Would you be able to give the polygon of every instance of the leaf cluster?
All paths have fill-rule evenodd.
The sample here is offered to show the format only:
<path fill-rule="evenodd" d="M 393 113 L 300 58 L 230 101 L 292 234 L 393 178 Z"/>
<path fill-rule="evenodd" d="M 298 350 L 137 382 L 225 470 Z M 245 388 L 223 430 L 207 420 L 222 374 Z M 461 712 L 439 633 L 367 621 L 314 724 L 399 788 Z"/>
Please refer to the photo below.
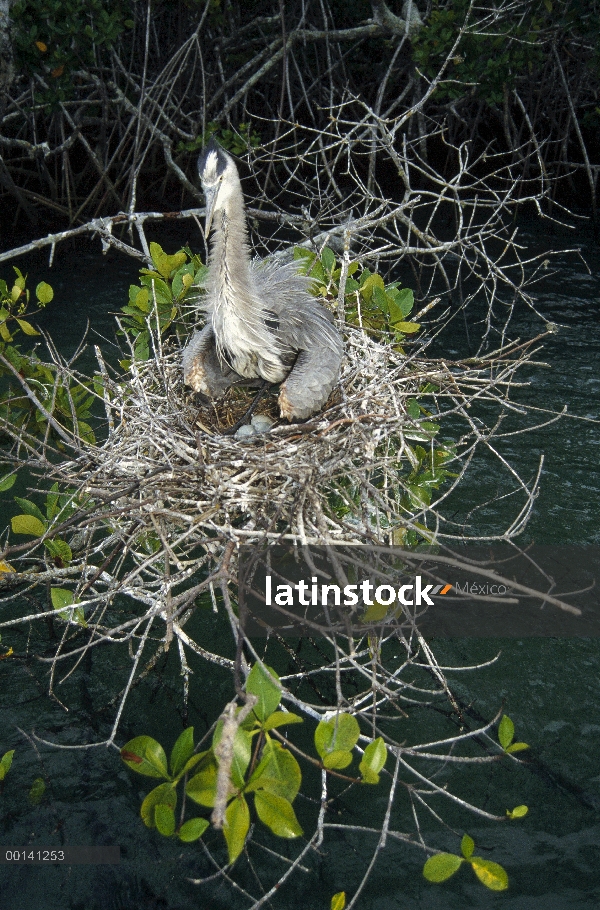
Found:
<path fill-rule="evenodd" d="M 540 36 L 541 31 L 551 23 L 552 3 L 549 8 L 541 4 L 531 4 L 529 10 L 517 20 L 509 16 L 495 23 L 493 29 L 478 29 L 476 21 L 472 23 L 460 42 L 447 73 L 448 79 L 440 85 L 436 92 L 437 101 L 457 100 L 472 93 L 491 106 L 502 104 L 505 91 L 512 89 L 521 78 L 531 78 L 532 73 L 542 66 L 547 56 L 547 50 Z M 440 0 L 434 0 L 432 11 L 425 24 L 413 37 L 413 59 L 417 66 L 430 78 L 434 77 L 451 50 L 460 27 L 471 12 L 469 0 L 459 0 L 450 4 Z"/>
<path fill-rule="evenodd" d="M 223 829 L 230 863 L 234 863 L 242 851 L 250 828 L 251 817 L 249 801 L 251 796 L 258 819 L 278 837 L 292 840 L 303 833 L 292 805 L 302 785 L 302 773 L 297 758 L 272 733 L 275 729 L 303 722 L 301 717 L 290 712 L 278 710 L 281 697 L 281 686 L 277 673 L 256 663 L 251 670 L 246 683 L 246 692 L 256 698 L 252 712 L 236 727 L 232 745 L 232 757 Z M 218 748 L 227 734 L 222 717 L 217 724 L 210 749 L 200 752 L 194 747 L 193 728 L 186 729 L 174 744 L 168 763 L 165 751 L 157 741 L 147 736 L 140 736 L 128 742 L 121 750 L 121 758 L 129 768 L 140 774 L 164 780 L 146 796 L 141 807 L 141 816 L 147 827 L 157 829 L 160 834 L 187 842 L 199 839 L 209 826 L 209 820 L 199 816 L 176 820 L 177 786 L 183 779 L 186 798 L 206 809 L 214 809 L 218 796 L 219 767 L 223 753 Z M 315 744 L 324 768 L 330 770 L 348 767 L 352 760 L 352 752 L 358 741 L 360 730 L 356 718 L 340 713 L 336 718 L 320 722 L 315 731 Z M 379 737 L 367 746 L 359 766 L 363 783 L 376 784 L 387 757 L 387 748 Z"/>
<path fill-rule="evenodd" d="M 261 143 L 261 135 L 252 127 L 251 123 L 242 122 L 235 128 L 222 128 L 216 121 L 211 121 L 207 125 L 205 130 L 191 141 L 180 141 L 175 149 L 179 152 L 194 152 L 199 151 L 208 143 L 211 138 L 215 138 L 221 147 L 239 157 L 251 149 L 258 148 Z"/>
<path fill-rule="evenodd" d="M 461 850 L 462 856 L 444 852 L 437 853 L 430 857 L 426 862 L 423 869 L 423 874 L 428 881 L 438 883 L 448 879 L 466 862 L 470 864 L 478 879 L 490 890 L 499 891 L 508 889 L 508 876 L 503 867 L 496 863 L 474 855 L 475 843 L 469 835 L 465 834 L 461 842 Z M 524 743 L 513 743 L 514 735 L 514 724 L 508 716 L 504 714 L 499 725 L 498 734 L 499 742 L 506 754 L 530 748 Z M 506 811 L 507 818 L 512 820 L 522 818 L 528 813 L 528 806 L 520 805 L 511 810 Z"/>
<path fill-rule="evenodd" d="M 86 0 L 85 5 L 76 0 L 17 0 L 11 11 L 16 62 L 20 71 L 29 77 L 40 74 L 49 80 L 49 89 L 36 89 L 36 101 L 53 104 L 73 97 L 75 90 L 73 71 L 83 67 L 97 65 L 99 55 L 104 48 L 111 50 L 126 27 L 126 19 L 131 5 L 125 0 Z"/>
<path fill-rule="evenodd" d="M 59 491 L 59 483 L 54 483 L 46 496 L 44 513 L 33 501 L 17 496 L 13 497 L 21 512 L 11 518 L 11 528 L 14 533 L 43 539 L 43 544 L 49 559 L 53 565 L 60 569 L 68 567 L 73 561 L 73 554 L 70 544 L 60 536 L 52 534 L 52 528 L 67 520 L 76 512 L 90 503 L 90 499 L 73 490 Z M 82 626 L 87 626 L 83 607 L 77 606 L 71 590 L 59 587 L 50 587 L 50 600 L 60 619 L 67 621 L 73 621 Z M 0 481 L 0 490 L 6 490 L 12 487 L 16 479 L 15 473 L 4 476 Z"/>
<path fill-rule="evenodd" d="M 90 383 L 75 382 L 71 379 L 58 373 L 56 364 L 42 362 L 34 351 L 23 351 L 20 344 L 13 341 L 19 333 L 29 336 L 40 336 L 39 331 L 30 323 L 31 317 L 53 300 L 54 292 L 50 285 L 41 281 L 34 290 L 38 308 L 30 310 L 30 294 L 26 284 L 27 276 L 14 266 L 16 277 L 11 287 L 4 280 L 0 280 L 0 353 L 10 366 L 0 362 L 0 377 L 7 379 L 0 392 L 0 421 L 23 433 L 35 436 L 55 435 L 44 414 L 24 391 L 15 376 L 15 372 L 32 388 L 45 410 L 63 426 L 85 441 L 94 444 L 95 435 L 89 421 L 94 400 Z M 60 439 L 56 439 L 57 446 L 62 446 Z"/>
<path fill-rule="evenodd" d="M 495 891 L 502 891 L 508 889 L 508 875 L 502 866 L 489 860 L 474 855 L 475 843 L 469 835 L 465 834 L 461 842 L 461 848 L 462 856 L 443 852 L 435 854 L 426 861 L 423 870 L 423 875 L 428 881 L 436 883 L 447 881 L 460 867 L 465 862 L 470 864 L 480 882 L 489 889 Z"/>
<path fill-rule="evenodd" d="M 201 284 L 207 273 L 207 268 L 202 263 L 201 259 L 188 248 L 182 249 L 171 255 L 167 254 L 158 243 L 150 243 L 150 252 L 154 269 L 140 269 L 140 285 L 131 285 L 129 289 L 129 303 L 120 309 L 123 314 L 121 321 L 124 332 L 133 339 L 134 357 L 136 361 L 147 361 L 150 356 L 150 338 L 157 327 L 161 335 L 165 335 L 180 312 L 180 305 L 188 296 L 192 288 Z M 131 365 L 131 361 L 126 359 L 121 361 L 121 365 L 125 370 Z"/>
<path fill-rule="evenodd" d="M 498 736 L 499 742 L 503 750 L 506 754 L 510 754 L 528 749 L 529 745 L 523 742 L 513 742 L 515 729 L 512 721 L 507 715 L 503 715 L 498 728 Z"/>
<path fill-rule="evenodd" d="M 345 321 L 352 325 L 357 325 L 374 337 L 386 337 L 400 345 L 407 335 L 415 334 L 422 327 L 418 324 L 407 319 L 414 306 L 414 294 L 410 288 L 401 288 L 397 281 L 386 284 L 381 276 L 365 268 L 361 271 L 358 262 L 350 262 L 348 266 L 344 299 Z M 335 255 L 330 248 L 324 247 L 320 256 L 309 250 L 297 247 L 294 251 L 294 259 L 301 263 L 303 271 L 313 279 L 312 293 L 329 301 L 337 301 L 342 267 L 337 264 Z"/>

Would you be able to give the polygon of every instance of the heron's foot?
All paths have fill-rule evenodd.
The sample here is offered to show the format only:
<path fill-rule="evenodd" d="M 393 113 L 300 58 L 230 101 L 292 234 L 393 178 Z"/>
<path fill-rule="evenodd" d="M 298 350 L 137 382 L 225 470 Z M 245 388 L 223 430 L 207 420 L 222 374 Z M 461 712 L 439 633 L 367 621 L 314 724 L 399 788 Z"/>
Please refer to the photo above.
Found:
<path fill-rule="evenodd" d="M 302 421 L 306 420 L 322 409 L 327 400 L 328 394 L 323 400 L 315 401 L 307 405 L 291 400 L 288 394 L 285 382 L 280 388 L 278 400 L 281 418 L 286 419 L 290 422 L 295 421 Z"/>

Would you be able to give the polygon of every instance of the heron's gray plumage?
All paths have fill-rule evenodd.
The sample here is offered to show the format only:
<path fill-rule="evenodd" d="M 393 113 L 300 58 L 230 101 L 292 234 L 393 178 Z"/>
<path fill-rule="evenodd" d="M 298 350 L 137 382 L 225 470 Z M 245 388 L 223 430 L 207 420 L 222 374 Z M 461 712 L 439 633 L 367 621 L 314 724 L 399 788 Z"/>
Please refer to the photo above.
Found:
<path fill-rule="evenodd" d="M 217 399 L 233 384 L 264 379 L 271 383 L 282 383 L 279 398 L 281 417 L 303 419 L 322 409 L 338 379 L 342 355 L 342 342 L 331 315 L 309 292 L 310 279 L 298 272 L 296 263 L 280 264 L 272 260 L 251 260 L 242 190 L 234 160 L 212 140 L 199 158 L 198 165 L 206 200 L 206 233 L 213 229 L 205 298 L 202 307 L 206 312 L 207 324 L 203 330 L 194 334 L 183 352 L 184 381 L 194 389 Z"/>

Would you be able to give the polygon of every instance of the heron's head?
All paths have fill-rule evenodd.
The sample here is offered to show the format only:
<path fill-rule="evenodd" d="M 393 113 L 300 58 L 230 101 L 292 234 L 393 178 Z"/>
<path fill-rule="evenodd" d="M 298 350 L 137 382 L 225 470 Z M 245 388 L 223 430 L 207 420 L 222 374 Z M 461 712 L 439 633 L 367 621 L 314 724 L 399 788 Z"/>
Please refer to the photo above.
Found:
<path fill-rule="evenodd" d="M 221 148 L 215 140 L 211 139 L 198 158 L 198 169 L 206 202 L 205 235 L 209 234 L 215 213 L 224 207 L 231 194 L 240 188 L 239 178 L 236 166 L 231 156 Z"/>

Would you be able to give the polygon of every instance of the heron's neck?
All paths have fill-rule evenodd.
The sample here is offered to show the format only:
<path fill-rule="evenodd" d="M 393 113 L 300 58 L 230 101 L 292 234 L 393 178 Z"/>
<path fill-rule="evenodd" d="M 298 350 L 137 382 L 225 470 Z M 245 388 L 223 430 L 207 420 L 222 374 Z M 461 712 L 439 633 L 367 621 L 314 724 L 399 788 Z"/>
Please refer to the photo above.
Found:
<path fill-rule="evenodd" d="M 239 197 L 235 194 L 227 200 L 224 207 L 216 213 L 210 260 L 213 282 L 213 291 L 215 306 L 219 309 L 224 307 L 234 309 L 242 318 L 251 315 L 245 313 L 245 303 L 248 299 L 248 292 L 252 286 L 251 265 L 245 212 L 240 189 Z"/>

